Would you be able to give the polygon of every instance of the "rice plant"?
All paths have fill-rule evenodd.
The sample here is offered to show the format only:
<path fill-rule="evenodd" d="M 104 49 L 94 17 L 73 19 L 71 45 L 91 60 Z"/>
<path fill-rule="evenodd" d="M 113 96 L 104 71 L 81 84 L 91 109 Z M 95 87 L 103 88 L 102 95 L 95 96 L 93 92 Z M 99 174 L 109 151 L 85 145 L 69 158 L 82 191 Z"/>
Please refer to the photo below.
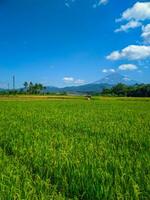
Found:
<path fill-rule="evenodd" d="M 23 199 L 57 199 L 55 200 L 72 199 L 98 200 L 105 199 L 150 199 L 150 99 L 144 99 L 98 99 L 91 101 L 86 101 L 82 99 L 54 101 L 56 100 L 35 100 L 22 101 L 14 100 L 0 101 L 0 200 Z"/>

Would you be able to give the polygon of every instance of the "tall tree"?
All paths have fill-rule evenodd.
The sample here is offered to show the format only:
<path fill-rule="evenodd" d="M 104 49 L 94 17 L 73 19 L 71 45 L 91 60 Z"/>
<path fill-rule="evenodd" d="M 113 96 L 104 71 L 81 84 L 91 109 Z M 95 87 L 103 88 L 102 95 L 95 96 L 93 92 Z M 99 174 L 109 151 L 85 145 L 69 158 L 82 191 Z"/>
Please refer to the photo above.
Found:
<path fill-rule="evenodd" d="M 28 89 L 28 82 L 24 82 L 24 84 L 23 84 L 25 88 L 26 93 Z"/>

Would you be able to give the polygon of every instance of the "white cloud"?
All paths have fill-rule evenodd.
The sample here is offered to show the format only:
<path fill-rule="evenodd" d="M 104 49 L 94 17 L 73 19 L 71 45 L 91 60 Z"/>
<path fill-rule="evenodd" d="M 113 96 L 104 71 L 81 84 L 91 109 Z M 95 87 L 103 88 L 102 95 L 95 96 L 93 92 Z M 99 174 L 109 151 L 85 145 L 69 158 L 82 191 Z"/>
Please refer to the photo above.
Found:
<path fill-rule="evenodd" d="M 120 59 L 121 56 L 120 55 L 119 51 L 113 51 L 111 54 L 106 57 L 108 60 L 116 60 Z"/>
<path fill-rule="evenodd" d="M 132 20 L 130 21 L 126 24 L 125 25 L 121 25 L 120 28 L 116 29 L 115 32 L 120 32 L 124 31 L 125 32 L 129 30 L 130 29 L 132 29 L 142 26 L 142 23 L 137 21 Z"/>
<path fill-rule="evenodd" d="M 136 65 L 132 64 L 122 64 L 124 65 L 120 65 L 118 69 L 124 71 L 131 71 L 139 69 L 138 68 Z"/>
<path fill-rule="evenodd" d="M 99 5 L 106 5 L 108 2 L 108 0 L 100 0 Z"/>
<path fill-rule="evenodd" d="M 141 35 L 144 40 L 145 43 L 149 43 L 150 45 L 150 24 L 145 25 L 147 26 L 143 26 L 142 31 L 142 35 Z"/>
<path fill-rule="evenodd" d="M 116 22 L 120 22 L 125 20 L 129 22 L 128 23 L 124 25 L 121 25 L 120 28 L 116 29 L 115 32 L 126 31 L 129 29 L 133 29 L 138 27 L 142 25 L 141 21 L 149 20 L 150 18 L 150 2 L 138 2 L 134 4 L 133 7 L 129 8 L 122 13 L 121 18 L 116 20 Z"/>
<path fill-rule="evenodd" d="M 74 78 L 72 77 L 64 77 L 63 80 L 65 83 L 70 83 L 74 82 Z"/>
<path fill-rule="evenodd" d="M 114 73 L 115 71 L 115 69 L 110 69 L 109 71 Z"/>
<path fill-rule="evenodd" d="M 143 21 L 149 19 L 150 19 L 150 2 L 138 2 L 134 4 L 133 7 L 129 8 L 123 12 L 122 16 L 120 20 L 126 20 L 131 21 L 129 20 Z"/>
<path fill-rule="evenodd" d="M 150 58 L 150 46 L 146 46 L 142 45 L 141 46 L 135 45 L 130 45 L 120 51 L 115 51 L 111 53 L 111 54 L 106 57 L 109 60 L 115 60 L 113 61 L 118 60 L 124 59 L 133 60 L 140 60 L 148 58 Z"/>
<path fill-rule="evenodd" d="M 93 3 L 93 8 L 96 8 L 102 5 L 104 5 L 108 4 L 109 0 L 99 0 L 99 2 L 94 4 Z"/>
<path fill-rule="evenodd" d="M 63 80 L 66 84 L 84 84 L 85 82 L 85 80 L 80 79 L 76 79 L 72 77 L 64 77 Z"/>
<path fill-rule="evenodd" d="M 111 69 L 113 68 L 109 69 L 103 69 L 102 72 L 105 73 L 114 73 L 115 71 L 115 69 Z"/>
<path fill-rule="evenodd" d="M 107 69 L 103 69 L 102 71 L 103 73 L 107 73 L 109 71 Z"/>
<path fill-rule="evenodd" d="M 96 8 L 102 5 L 104 5 L 108 4 L 109 0 L 97 0 L 93 0 L 93 2 L 95 1 L 95 3 L 93 4 L 93 8 Z M 66 7 L 70 8 L 72 4 L 73 3 L 77 2 L 75 1 L 77 0 L 64 0 L 64 3 Z M 86 1 L 85 0 L 85 2 L 86 2 Z"/>

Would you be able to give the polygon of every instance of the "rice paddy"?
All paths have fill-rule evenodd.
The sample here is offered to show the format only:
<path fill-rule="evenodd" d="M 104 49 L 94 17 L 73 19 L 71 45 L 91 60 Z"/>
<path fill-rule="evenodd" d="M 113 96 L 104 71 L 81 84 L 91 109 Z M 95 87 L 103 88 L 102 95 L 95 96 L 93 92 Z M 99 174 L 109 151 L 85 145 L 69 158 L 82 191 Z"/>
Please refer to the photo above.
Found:
<path fill-rule="evenodd" d="M 50 199 L 59 200 L 72 199 L 76 200 L 81 199 L 89 200 L 122 199 L 150 199 L 150 99 L 143 99 L 99 98 L 89 101 L 82 99 L 61 99 L 60 101 L 45 99 L 27 100 L 23 98 L 19 101 L 16 99 L 5 98 L 0 100 L 0 200 L 25 199 L 35 199 L 46 200 Z"/>

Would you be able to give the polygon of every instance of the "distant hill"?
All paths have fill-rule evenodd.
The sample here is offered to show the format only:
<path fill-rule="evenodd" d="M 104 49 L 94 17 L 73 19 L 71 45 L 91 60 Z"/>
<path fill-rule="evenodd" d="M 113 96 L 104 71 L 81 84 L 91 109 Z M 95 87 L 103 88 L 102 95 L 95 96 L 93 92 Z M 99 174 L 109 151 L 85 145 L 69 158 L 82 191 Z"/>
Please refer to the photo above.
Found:
<path fill-rule="evenodd" d="M 44 92 L 46 92 L 57 93 L 61 91 L 61 88 L 56 87 L 52 86 L 47 86 L 45 90 L 44 88 Z"/>
<path fill-rule="evenodd" d="M 68 92 L 77 92 L 81 93 L 94 92 L 101 92 L 104 88 L 108 88 L 112 87 L 108 84 L 102 83 L 104 84 L 98 84 L 93 83 L 84 85 L 79 86 L 75 86 L 62 88 L 63 91 Z"/>
<path fill-rule="evenodd" d="M 58 93 L 68 92 L 69 93 L 85 93 L 92 92 L 90 93 L 94 92 L 97 93 L 95 92 L 100 92 L 105 88 L 110 88 L 111 86 L 107 84 L 97 84 L 91 83 L 93 84 L 89 84 L 77 86 L 73 86 L 61 88 L 53 87 L 49 86 L 51 87 L 48 86 L 45 91 L 45 92 Z"/>

